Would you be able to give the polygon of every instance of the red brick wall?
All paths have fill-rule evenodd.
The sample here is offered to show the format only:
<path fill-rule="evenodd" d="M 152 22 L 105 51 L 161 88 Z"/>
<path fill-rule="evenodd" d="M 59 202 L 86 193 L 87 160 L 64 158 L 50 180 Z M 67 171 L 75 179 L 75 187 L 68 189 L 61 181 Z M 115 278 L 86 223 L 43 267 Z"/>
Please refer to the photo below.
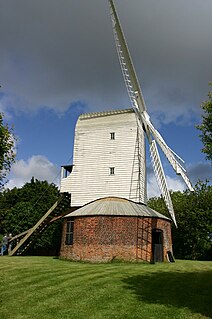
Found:
<path fill-rule="evenodd" d="M 95 262 L 102 261 L 109 261 L 115 258 L 117 259 L 132 260 L 140 260 L 151 261 L 152 255 L 152 229 L 157 228 L 163 230 L 164 240 L 164 260 L 166 260 L 166 253 L 168 249 L 172 251 L 171 232 L 170 222 L 162 219 L 150 218 L 144 218 L 116 216 L 87 216 L 83 217 L 74 217 L 74 236 L 73 245 L 65 245 L 66 225 L 66 219 L 64 220 L 60 257 L 76 260 L 86 260 Z"/>
<path fill-rule="evenodd" d="M 163 258 L 165 262 L 167 259 L 167 251 L 171 251 L 172 253 L 172 244 L 171 225 L 169 221 L 161 219 L 155 218 L 138 218 L 138 240 L 137 259 L 139 259 L 147 261 L 152 261 L 152 230 L 155 229 L 159 229 L 163 231 Z"/>

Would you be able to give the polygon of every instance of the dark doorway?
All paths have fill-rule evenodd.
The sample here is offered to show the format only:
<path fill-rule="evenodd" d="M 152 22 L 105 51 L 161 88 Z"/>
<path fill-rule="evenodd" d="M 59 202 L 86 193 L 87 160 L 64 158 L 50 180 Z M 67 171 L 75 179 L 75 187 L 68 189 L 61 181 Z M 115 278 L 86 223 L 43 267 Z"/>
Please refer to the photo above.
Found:
<path fill-rule="evenodd" d="M 163 262 L 163 231 L 158 229 L 153 229 L 152 232 L 152 252 L 153 262 Z"/>

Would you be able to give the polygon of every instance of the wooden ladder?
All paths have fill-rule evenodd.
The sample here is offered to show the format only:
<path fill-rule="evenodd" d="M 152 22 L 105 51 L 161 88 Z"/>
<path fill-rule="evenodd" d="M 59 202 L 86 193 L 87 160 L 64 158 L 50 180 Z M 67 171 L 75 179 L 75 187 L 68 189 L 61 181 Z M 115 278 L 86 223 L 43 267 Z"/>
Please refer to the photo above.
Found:
<path fill-rule="evenodd" d="M 60 197 L 59 198 L 53 205 L 42 217 L 33 227 L 22 233 L 17 235 L 10 239 L 10 243 L 14 240 L 21 238 L 21 239 L 17 244 L 8 254 L 9 256 L 13 256 L 17 254 L 22 255 L 31 245 L 35 240 L 37 236 L 41 235 L 46 229 L 50 224 L 53 221 L 65 215 L 67 210 L 70 206 L 70 194 L 68 193 L 61 193 Z"/>

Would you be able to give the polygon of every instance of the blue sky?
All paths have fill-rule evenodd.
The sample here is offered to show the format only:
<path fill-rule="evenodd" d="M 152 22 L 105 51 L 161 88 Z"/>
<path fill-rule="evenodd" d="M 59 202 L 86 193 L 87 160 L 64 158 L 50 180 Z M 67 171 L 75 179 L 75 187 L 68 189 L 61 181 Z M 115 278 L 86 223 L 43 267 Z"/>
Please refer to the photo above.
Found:
<path fill-rule="evenodd" d="M 0 61 L 1 77 L 0 110 L 4 112 L 8 123 L 14 124 L 14 132 L 18 136 L 17 151 L 17 161 L 12 168 L 8 187 L 21 186 L 32 177 L 58 182 L 59 167 L 71 160 L 75 125 L 78 116 L 83 112 L 88 112 L 122 108 L 129 108 L 130 104 L 123 81 L 115 48 L 107 1 L 60 0 L 60 6 L 56 0 L 19 0 L 18 3 L 11 0 L 0 0 L 1 7 L 0 18 L 0 34 L 1 42 Z M 195 124 L 201 121 L 200 103 L 207 98 L 208 84 L 212 79 L 212 42 L 211 38 L 212 22 L 211 18 L 212 0 L 162 1 L 150 0 L 116 0 L 116 5 L 132 56 L 147 106 L 153 123 L 158 129 L 169 146 L 185 160 L 189 175 L 193 183 L 200 179 L 211 178 L 211 167 L 201 152 L 202 147 Z M 183 190 L 184 184 L 176 178 L 165 161 L 164 166 L 170 188 Z M 158 190 L 150 167 L 149 171 L 149 196 L 158 195 Z"/>

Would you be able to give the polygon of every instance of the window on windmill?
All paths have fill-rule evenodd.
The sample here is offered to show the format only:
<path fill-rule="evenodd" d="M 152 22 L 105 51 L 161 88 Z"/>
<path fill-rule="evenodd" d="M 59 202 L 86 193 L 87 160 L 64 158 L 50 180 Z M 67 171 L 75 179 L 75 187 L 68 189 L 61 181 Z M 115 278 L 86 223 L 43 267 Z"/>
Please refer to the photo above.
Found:
<path fill-rule="evenodd" d="M 73 166 L 74 165 L 65 165 L 61 167 L 61 178 L 67 178 L 70 174 L 72 172 Z"/>
<path fill-rule="evenodd" d="M 110 167 L 109 172 L 110 175 L 115 175 L 115 167 Z"/>
<path fill-rule="evenodd" d="M 66 242 L 65 240 L 66 245 L 73 245 L 73 239 L 74 225 L 74 221 L 72 220 L 67 220 L 66 229 Z"/>
<path fill-rule="evenodd" d="M 111 132 L 110 134 L 110 138 L 111 140 L 115 140 L 115 132 Z"/>

